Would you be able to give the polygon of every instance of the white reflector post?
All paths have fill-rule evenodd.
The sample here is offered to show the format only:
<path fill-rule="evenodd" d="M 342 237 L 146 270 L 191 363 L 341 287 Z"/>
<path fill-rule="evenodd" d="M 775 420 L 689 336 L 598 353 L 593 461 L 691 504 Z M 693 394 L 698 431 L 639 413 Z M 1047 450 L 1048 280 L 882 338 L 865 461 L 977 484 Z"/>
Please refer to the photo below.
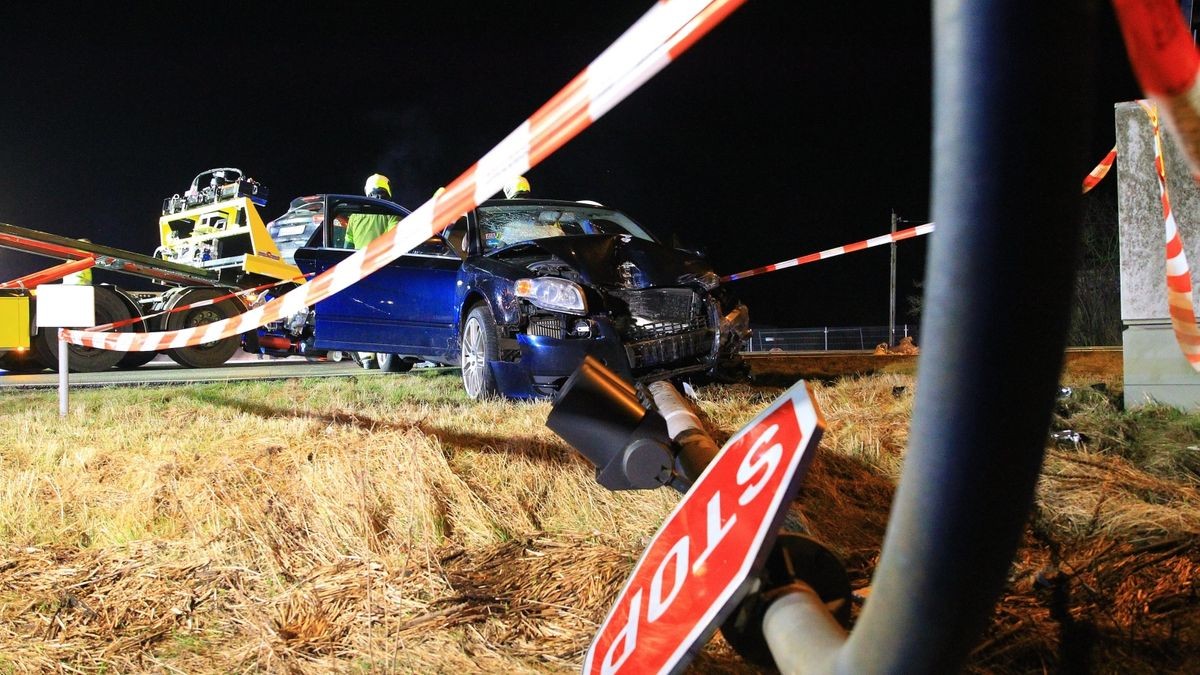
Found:
<path fill-rule="evenodd" d="M 95 325 L 95 289 L 88 285 L 51 284 L 38 286 L 36 290 L 36 321 L 38 328 L 90 327 Z M 58 340 L 59 400 L 59 417 L 65 417 L 68 412 L 68 390 L 69 344 L 59 336 Z"/>

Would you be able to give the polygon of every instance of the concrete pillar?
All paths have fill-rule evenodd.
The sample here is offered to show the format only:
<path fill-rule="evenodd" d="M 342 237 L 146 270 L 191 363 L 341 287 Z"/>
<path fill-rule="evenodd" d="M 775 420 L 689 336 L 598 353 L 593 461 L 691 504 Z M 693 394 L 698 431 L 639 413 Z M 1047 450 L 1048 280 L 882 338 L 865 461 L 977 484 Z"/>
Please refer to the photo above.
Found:
<path fill-rule="evenodd" d="M 1121 310 L 1123 325 L 1124 394 L 1126 407 L 1137 407 L 1155 401 L 1186 409 L 1200 407 L 1200 375 L 1193 370 L 1176 344 L 1168 313 L 1165 282 L 1165 230 L 1154 163 L 1153 133 L 1146 112 L 1135 102 L 1122 102 L 1115 105 L 1120 243 Z M 1164 126 L 1161 136 L 1171 205 L 1190 266 L 1193 288 L 1200 291 L 1200 190 L 1192 179 L 1183 155 Z"/>

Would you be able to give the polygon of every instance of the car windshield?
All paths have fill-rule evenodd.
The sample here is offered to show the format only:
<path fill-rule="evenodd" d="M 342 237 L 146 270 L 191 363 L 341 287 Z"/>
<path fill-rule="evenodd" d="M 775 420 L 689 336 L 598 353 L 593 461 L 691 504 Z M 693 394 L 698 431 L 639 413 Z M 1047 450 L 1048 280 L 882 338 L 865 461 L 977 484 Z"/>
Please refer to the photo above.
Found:
<path fill-rule="evenodd" d="M 478 217 L 484 250 L 488 252 L 523 242 L 552 237 L 576 235 L 627 235 L 651 241 L 655 240 L 649 233 L 623 214 L 612 209 L 582 205 L 571 205 L 567 206 L 526 204 L 486 206 L 478 208 Z"/>

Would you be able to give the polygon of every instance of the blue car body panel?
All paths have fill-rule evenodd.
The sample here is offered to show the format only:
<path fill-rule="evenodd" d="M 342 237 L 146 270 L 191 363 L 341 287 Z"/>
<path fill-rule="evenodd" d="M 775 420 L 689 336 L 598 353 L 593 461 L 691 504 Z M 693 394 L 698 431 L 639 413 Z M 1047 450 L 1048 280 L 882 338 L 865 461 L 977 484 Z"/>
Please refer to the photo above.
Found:
<path fill-rule="evenodd" d="M 457 361 L 458 311 L 462 297 L 456 297 L 459 286 L 461 260 L 457 258 L 411 255 L 400 257 L 342 291 L 318 303 L 315 308 L 314 346 L 320 349 L 384 352 L 424 357 L 449 364 Z M 306 249 L 296 251 L 296 262 L 302 271 L 320 273 L 342 261 L 354 252 L 346 249 Z"/>

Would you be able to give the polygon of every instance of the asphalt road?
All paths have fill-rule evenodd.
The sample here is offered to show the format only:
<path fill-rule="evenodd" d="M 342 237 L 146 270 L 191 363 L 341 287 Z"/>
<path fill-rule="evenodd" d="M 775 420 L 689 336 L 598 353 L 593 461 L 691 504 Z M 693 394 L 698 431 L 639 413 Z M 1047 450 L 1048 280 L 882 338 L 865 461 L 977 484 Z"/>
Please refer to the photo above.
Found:
<path fill-rule="evenodd" d="M 310 362 L 300 357 L 259 360 L 254 354 L 239 354 L 221 367 L 196 369 L 182 367 L 163 355 L 139 368 L 127 370 L 111 370 L 94 373 L 70 373 L 69 386 L 76 387 L 126 385 L 181 384 L 186 383 L 324 377 L 368 376 L 382 374 L 377 370 L 364 370 L 352 361 L 334 362 Z M 35 374 L 11 374 L 0 370 L 0 389 L 58 387 L 58 374 L 50 372 Z"/>

